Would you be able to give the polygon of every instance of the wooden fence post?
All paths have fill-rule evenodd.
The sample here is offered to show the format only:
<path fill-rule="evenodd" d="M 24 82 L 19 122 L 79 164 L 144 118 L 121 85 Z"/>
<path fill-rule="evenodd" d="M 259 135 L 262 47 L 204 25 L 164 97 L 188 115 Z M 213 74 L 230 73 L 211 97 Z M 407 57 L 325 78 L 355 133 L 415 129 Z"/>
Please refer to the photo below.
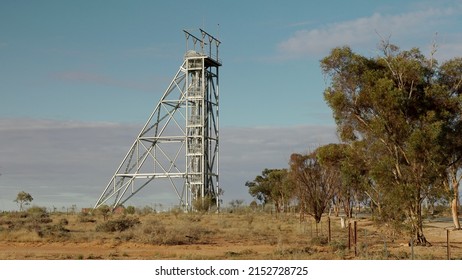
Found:
<path fill-rule="evenodd" d="M 313 238 L 313 228 L 311 218 L 310 221 L 310 237 Z"/>
<path fill-rule="evenodd" d="M 354 221 L 354 244 L 355 256 L 357 256 L 357 221 Z"/>
<path fill-rule="evenodd" d="M 451 259 L 450 252 L 450 232 L 448 228 L 446 231 L 447 235 L 446 233 L 447 237 L 447 259 L 449 260 Z"/>
<path fill-rule="evenodd" d="M 351 248 L 351 230 L 352 232 L 351 226 L 351 222 L 349 222 L 348 225 L 348 249 L 350 252 Z"/>
<path fill-rule="evenodd" d="M 328 218 L 328 241 L 330 244 L 331 240 L 331 221 L 329 216 Z"/>
<path fill-rule="evenodd" d="M 411 260 L 414 260 L 414 241 L 412 237 L 410 242 L 411 244 Z"/>

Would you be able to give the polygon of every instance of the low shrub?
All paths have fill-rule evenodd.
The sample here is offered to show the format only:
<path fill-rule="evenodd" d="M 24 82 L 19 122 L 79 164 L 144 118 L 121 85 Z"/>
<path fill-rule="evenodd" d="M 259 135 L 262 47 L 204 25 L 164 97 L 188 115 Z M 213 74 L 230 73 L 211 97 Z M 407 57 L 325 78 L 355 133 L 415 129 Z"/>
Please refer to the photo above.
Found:
<path fill-rule="evenodd" d="M 281 256 L 286 257 L 286 258 L 290 256 L 297 256 L 308 255 L 312 254 L 316 252 L 315 250 L 308 246 L 303 246 L 299 247 L 294 247 L 284 248 L 280 248 L 275 251 L 275 254 Z"/>
<path fill-rule="evenodd" d="M 79 222 L 84 223 L 95 223 L 96 221 L 97 220 L 93 218 L 90 214 L 82 212 L 82 213 L 79 214 L 78 219 L 79 217 Z"/>
<path fill-rule="evenodd" d="M 0 225 L 1 227 L 10 231 L 15 231 L 19 230 L 24 229 L 30 232 L 34 232 L 38 228 L 45 224 L 49 224 L 53 222 L 49 215 L 43 207 L 34 206 L 23 212 L 12 212 L 7 215 L 2 216 L 0 220 Z"/>
<path fill-rule="evenodd" d="M 70 236 L 70 231 L 60 224 L 55 224 L 57 225 L 48 225 L 41 227 L 37 227 L 36 226 L 35 231 L 39 237 L 44 238 L 48 238 L 52 240 L 65 240 L 69 238 Z"/>
<path fill-rule="evenodd" d="M 341 241 L 337 240 L 335 240 L 331 242 L 330 241 L 329 245 L 333 252 L 342 251 L 346 250 L 347 248 L 346 242 Z"/>
<path fill-rule="evenodd" d="M 229 251 L 225 252 L 224 256 L 227 258 L 233 259 L 234 258 L 242 258 L 248 256 L 254 255 L 258 255 L 258 252 L 255 251 L 250 249 L 246 249 L 238 252 L 234 251 Z"/>
<path fill-rule="evenodd" d="M 47 224 L 52 222 L 54 220 L 52 220 L 47 212 L 45 207 L 33 206 L 27 210 L 26 215 L 24 218 L 28 221 L 26 222 L 31 222 L 35 224 L 37 223 L 42 224 Z"/>
<path fill-rule="evenodd" d="M 59 225 L 64 226 L 68 225 L 69 223 L 69 221 L 65 218 L 61 218 L 58 223 Z"/>
<path fill-rule="evenodd" d="M 126 214 L 132 215 L 136 213 L 136 208 L 133 206 L 127 206 L 124 211 L 125 215 Z"/>
<path fill-rule="evenodd" d="M 314 245 L 322 246 L 328 244 L 328 238 L 323 236 L 316 236 L 311 239 L 311 244 Z"/>
<path fill-rule="evenodd" d="M 47 214 L 46 209 L 45 207 L 33 206 L 28 209 L 27 208 L 27 213 L 30 214 L 35 214 L 39 215 L 43 214 Z"/>
<path fill-rule="evenodd" d="M 132 218 L 122 217 L 115 220 L 108 221 L 97 225 L 96 227 L 96 231 L 99 232 L 121 232 L 140 224 L 140 222 L 138 218 Z"/>
<path fill-rule="evenodd" d="M 138 228 L 136 234 L 137 241 L 149 244 L 162 245 L 177 245 L 197 243 L 206 243 L 203 237 L 211 232 L 210 231 L 189 220 L 190 216 L 189 216 L 182 221 L 173 225 L 168 225 L 168 223 L 155 219 L 146 221 L 143 225 Z"/>

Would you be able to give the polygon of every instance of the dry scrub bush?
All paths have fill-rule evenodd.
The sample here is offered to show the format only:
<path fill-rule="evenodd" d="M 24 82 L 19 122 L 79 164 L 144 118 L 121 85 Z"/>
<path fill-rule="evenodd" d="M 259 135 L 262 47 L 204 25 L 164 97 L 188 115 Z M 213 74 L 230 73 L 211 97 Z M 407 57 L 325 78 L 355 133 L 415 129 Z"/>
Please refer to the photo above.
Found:
<path fill-rule="evenodd" d="M 306 258 L 306 255 L 310 255 L 317 252 L 317 251 L 309 246 L 304 246 L 306 247 L 295 247 L 283 248 L 279 248 L 275 250 L 275 255 L 283 258 L 284 259 L 299 259 Z"/>
<path fill-rule="evenodd" d="M 149 244 L 162 245 L 178 245 L 194 243 L 207 243 L 207 241 L 203 238 L 211 232 L 197 224 L 199 222 L 193 222 L 189 219 L 191 216 L 179 221 L 172 223 L 158 219 L 151 219 L 146 221 L 135 229 L 135 237 L 136 241 Z M 191 219 L 195 220 L 197 217 Z"/>
<path fill-rule="evenodd" d="M 80 213 L 78 217 L 79 217 L 79 222 L 82 223 L 94 223 L 96 222 L 96 218 L 95 220 L 89 213 L 85 213 L 84 212 Z"/>
<path fill-rule="evenodd" d="M 234 251 L 229 251 L 225 252 L 224 256 L 228 259 L 243 259 L 241 258 L 250 259 L 252 255 L 253 256 L 259 255 L 257 254 L 259 253 L 255 251 L 250 249 L 246 249 L 244 250 L 236 252 Z"/>
<path fill-rule="evenodd" d="M 65 226 L 69 224 L 69 221 L 65 218 L 61 218 L 58 223 L 60 225 Z"/>
<path fill-rule="evenodd" d="M 115 220 L 111 220 L 97 225 L 95 230 L 98 232 L 121 232 L 131 228 L 139 224 L 140 224 L 140 222 L 138 218 L 119 217 L 121 218 L 119 218 Z"/>
<path fill-rule="evenodd" d="M 0 238 L 3 240 L 30 241 L 38 241 L 44 239 L 51 241 L 66 240 L 70 237 L 69 230 L 64 227 L 67 223 L 63 219 L 57 224 L 52 224 L 53 220 L 44 208 L 33 206 L 25 212 L 12 212 L 7 215 L 2 215 L 0 223 L 3 229 Z"/>
<path fill-rule="evenodd" d="M 27 242 L 31 242 L 40 241 L 43 239 L 36 234 L 36 233 L 24 228 L 20 229 L 12 230 L 3 230 L 0 234 L 0 240 L 8 241 Z"/>
<path fill-rule="evenodd" d="M 316 236 L 311 239 L 311 243 L 312 245 L 323 246 L 328 244 L 328 238 L 324 236 Z"/>
<path fill-rule="evenodd" d="M 64 227 L 64 226 L 60 224 L 55 224 L 57 225 L 48 225 L 40 227 L 35 230 L 38 236 L 42 238 L 47 238 L 48 240 L 55 241 L 63 241 L 69 239 L 70 235 L 69 230 Z"/>
<path fill-rule="evenodd" d="M 193 208 L 197 211 L 202 213 L 209 212 L 207 211 L 211 210 L 212 206 L 214 206 L 213 199 L 209 196 L 205 196 L 207 197 L 195 199 L 192 204 L 193 204 Z"/>

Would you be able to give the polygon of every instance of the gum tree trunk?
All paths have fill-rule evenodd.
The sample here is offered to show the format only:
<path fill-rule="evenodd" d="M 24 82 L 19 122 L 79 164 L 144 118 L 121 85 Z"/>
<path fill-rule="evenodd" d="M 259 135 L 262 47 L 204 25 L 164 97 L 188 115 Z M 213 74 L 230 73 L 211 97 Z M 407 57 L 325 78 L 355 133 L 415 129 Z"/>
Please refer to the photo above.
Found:
<path fill-rule="evenodd" d="M 454 224 L 455 229 L 459 230 L 461 229 L 458 215 L 459 197 L 459 183 L 455 181 L 453 184 L 454 197 L 451 203 L 451 208 L 452 216 Z"/>
<path fill-rule="evenodd" d="M 453 199 L 452 199 L 450 204 L 453 221 L 454 227 L 457 231 L 461 229 L 458 210 L 460 204 L 459 199 L 459 185 L 461 181 L 462 178 L 462 174 L 458 176 L 458 168 L 457 168 L 453 166 L 449 168 L 451 169 L 449 174 L 451 187 L 450 190 L 452 190 L 453 194 Z"/>
<path fill-rule="evenodd" d="M 423 227 L 422 206 L 422 198 L 420 198 L 420 192 L 417 192 L 417 194 L 414 198 L 414 202 L 410 206 L 409 212 L 409 216 L 411 223 L 413 238 L 413 244 L 423 246 L 431 246 L 431 243 L 427 241 L 423 231 Z"/>

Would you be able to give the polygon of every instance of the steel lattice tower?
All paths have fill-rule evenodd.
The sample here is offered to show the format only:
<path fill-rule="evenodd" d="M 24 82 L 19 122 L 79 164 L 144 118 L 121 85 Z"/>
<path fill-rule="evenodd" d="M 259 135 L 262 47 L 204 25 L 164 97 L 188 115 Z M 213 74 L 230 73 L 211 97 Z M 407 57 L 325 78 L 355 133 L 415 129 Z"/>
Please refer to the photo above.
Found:
<path fill-rule="evenodd" d="M 163 179 L 168 181 L 179 200 L 179 205 L 189 211 L 193 209 L 193 201 L 200 199 L 212 199 L 219 209 L 219 121 L 218 117 L 219 101 L 219 68 L 221 64 L 218 54 L 220 41 L 200 28 L 199 38 L 184 30 L 186 38 L 186 52 L 183 63 L 126 155 L 96 203 L 95 208 L 104 205 L 109 205 L 113 208 L 123 204 L 146 186 L 156 187 L 155 182 Z"/>

